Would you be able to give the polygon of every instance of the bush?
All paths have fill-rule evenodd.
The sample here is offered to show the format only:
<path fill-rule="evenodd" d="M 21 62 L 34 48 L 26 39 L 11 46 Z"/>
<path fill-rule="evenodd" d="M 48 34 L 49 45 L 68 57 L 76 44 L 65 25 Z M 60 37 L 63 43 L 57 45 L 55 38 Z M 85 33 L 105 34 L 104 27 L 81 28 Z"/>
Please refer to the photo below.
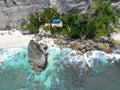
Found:
<path fill-rule="evenodd" d="M 64 31 L 61 32 L 64 34 L 66 34 L 72 37 L 82 37 L 84 33 L 85 35 L 87 32 L 87 24 L 89 23 L 88 19 L 88 15 L 86 14 L 77 14 L 71 13 L 73 14 L 69 13 L 66 13 L 68 14 L 62 14 L 63 18 L 62 18 L 64 22 L 63 21 L 63 25 Z"/>
<path fill-rule="evenodd" d="M 50 26 L 43 26 L 43 28 L 42 26 L 43 30 L 50 30 Z"/>
<path fill-rule="evenodd" d="M 39 31 L 39 27 L 41 23 L 41 20 L 39 12 L 33 12 L 29 14 L 27 18 L 22 20 L 21 25 L 21 29 L 23 30 L 27 30 L 31 33 L 38 33 Z"/>
<path fill-rule="evenodd" d="M 109 2 L 102 0 L 93 0 L 93 5 L 90 6 L 92 10 L 90 11 L 93 12 L 90 16 L 91 18 L 92 16 L 92 20 L 94 23 L 94 25 L 96 29 L 95 36 L 108 36 L 111 34 L 109 33 L 113 31 L 113 23 L 114 25 L 117 21 L 117 15 L 115 11 L 114 9 L 113 11 L 113 9 L 110 2 Z"/>
<path fill-rule="evenodd" d="M 48 30 L 52 33 L 50 34 L 60 34 L 62 30 L 62 27 L 54 26 L 53 27 L 47 26 L 43 26 L 43 30 Z"/>
<path fill-rule="evenodd" d="M 55 10 L 57 9 L 50 8 L 46 8 L 41 14 L 38 12 L 33 12 L 28 15 L 27 18 L 22 20 L 21 25 L 21 29 L 23 30 L 27 30 L 31 33 L 38 33 L 39 31 L 39 26 L 44 24 L 45 22 L 49 22 L 50 23 L 50 27 L 48 26 L 49 27 L 43 26 L 44 31 L 45 30 L 51 30 L 52 34 L 53 33 L 57 31 L 56 29 L 58 29 L 56 27 L 52 28 L 51 23 L 52 23 L 52 19 L 54 18 L 58 18 L 59 17 L 59 13 Z"/>
<path fill-rule="evenodd" d="M 45 22 L 49 22 L 50 24 L 51 25 L 53 17 L 54 18 L 59 18 L 59 14 L 56 9 L 52 8 L 45 8 L 43 12 L 41 14 L 42 18 L 44 22 L 45 24 Z"/>
<path fill-rule="evenodd" d="M 51 31 L 52 34 L 60 34 L 62 30 L 62 27 L 61 27 L 56 26 L 52 27 L 50 31 Z"/>

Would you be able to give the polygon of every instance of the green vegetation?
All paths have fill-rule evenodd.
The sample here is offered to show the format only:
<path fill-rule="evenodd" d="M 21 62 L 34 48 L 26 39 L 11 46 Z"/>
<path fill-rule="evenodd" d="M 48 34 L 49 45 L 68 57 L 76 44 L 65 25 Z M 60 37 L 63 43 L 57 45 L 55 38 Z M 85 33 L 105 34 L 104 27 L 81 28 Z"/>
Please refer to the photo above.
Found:
<path fill-rule="evenodd" d="M 56 29 L 60 29 L 61 28 L 54 26 L 53 28 L 52 23 L 52 19 L 55 18 L 59 18 L 59 14 L 56 9 L 50 8 L 46 8 L 41 15 L 44 20 L 43 20 L 45 24 L 45 22 L 50 23 L 50 26 L 46 26 L 45 28 L 45 25 L 43 29 L 47 30 L 45 29 L 49 30 L 50 30 L 50 31 L 52 34 L 57 33 L 60 31 Z"/>
<path fill-rule="evenodd" d="M 68 12 L 70 13 L 65 14 L 64 12 L 62 15 L 64 17 L 68 17 L 64 19 L 63 17 L 63 19 L 61 18 L 63 21 L 64 34 L 71 35 L 69 36 L 76 37 L 82 37 L 84 35 L 89 36 L 89 35 L 88 31 L 89 33 L 88 27 L 87 27 L 89 23 L 88 18 L 88 14 L 75 14 Z"/>
<path fill-rule="evenodd" d="M 111 3 L 104 0 L 92 0 L 92 1 L 89 5 L 87 12 L 88 13 L 78 13 L 78 14 L 70 12 L 66 12 L 59 14 L 55 9 L 51 8 L 47 8 L 40 14 L 37 12 L 29 14 L 28 18 L 26 20 L 24 19 L 21 23 L 21 28 L 30 31 L 32 33 L 37 33 L 39 28 L 39 25 L 42 25 L 47 22 L 48 23 L 50 23 L 50 26 L 43 26 L 43 29 L 46 30 L 50 30 L 52 34 L 59 34 L 68 35 L 72 37 L 82 38 L 83 37 L 89 38 L 93 38 L 97 36 L 105 36 L 109 37 L 111 32 L 113 31 L 113 25 L 114 27 L 116 23 L 118 18 L 117 13 L 114 11 L 117 11 L 112 9 L 114 9 L 111 5 Z M 59 19 L 63 22 L 63 26 L 62 27 L 52 26 L 52 19 L 54 18 L 61 18 Z"/>
<path fill-rule="evenodd" d="M 43 26 L 43 28 L 42 26 L 43 30 L 48 31 L 46 30 L 50 30 L 50 26 Z"/>
<path fill-rule="evenodd" d="M 113 25 L 116 24 L 117 20 L 117 16 L 116 12 L 112 9 L 111 3 L 103 0 L 93 0 L 92 3 L 91 2 L 88 10 L 87 13 L 81 14 L 76 14 L 68 12 L 69 13 L 62 13 L 61 15 L 61 19 L 63 22 L 63 26 L 65 29 L 64 34 L 67 34 L 73 37 L 73 36 L 75 37 L 79 37 L 86 36 L 86 38 L 94 38 L 96 36 L 108 36 L 108 37 L 110 36 L 110 32 L 114 31 L 113 30 Z"/>
<path fill-rule="evenodd" d="M 51 32 L 51 34 L 60 34 L 62 31 L 62 27 L 54 26 L 52 26 L 52 30 L 50 26 L 44 26 L 42 27 L 44 31 L 45 29 L 46 31 L 50 30 Z"/>
<path fill-rule="evenodd" d="M 41 15 L 45 24 L 45 22 L 51 23 L 49 24 L 51 25 L 53 17 L 54 18 L 59 18 L 59 14 L 56 9 L 50 8 L 46 8 L 41 14 Z"/>
<path fill-rule="evenodd" d="M 33 12 L 35 13 L 30 13 L 28 17 L 27 18 L 22 20 L 21 25 L 21 29 L 23 30 L 27 30 L 31 33 L 38 33 L 39 31 L 39 27 L 41 23 L 42 25 L 40 14 L 37 12 Z"/>
<path fill-rule="evenodd" d="M 95 35 L 98 36 L 103 36 L 101 35 L 105 36 L 109 36 L 109 33 L 113 31 L 113 26 L 112 25 L 116 23 L 117 19 L 117 15 L 113 9 L 111 5 L 111 2 L 109 2 L 102 0 L 94 0 L 93 4 L 90 6 L 90 9 L 93 9 L 91 11 L 93 12 L 90 17 L 93 17 L 93 21 L 96 28 L 95 27 L 96 30 Z"/>
<path fill-rule="evenodd" d="M 62 27 L 54 26 L 53 28 L 52 26 L 51 33 L 54 34 L 60 34 L 62 30 Z"/>
<path fill-rule="evenodd" d="M 38 33 L 39 32 L 39 28 L 41 24 L 42 26 L 45 22 L 49 22 L 50 24 L 50 29 L 48 29 L 52 31 L 52 29 L 53 29 L 51 24 L 52 22 L 53 17 L 54 18 L 58 18 L 59 16 L 59 14 L 55 9 L 51 8 L 46 8 L 41 14 L 38 12 L 33 12 L 28 15 L 27 18 L 22 20 L 21 25 L 21 29 L 23 30 L 27 30 L 31 33 Z"/>

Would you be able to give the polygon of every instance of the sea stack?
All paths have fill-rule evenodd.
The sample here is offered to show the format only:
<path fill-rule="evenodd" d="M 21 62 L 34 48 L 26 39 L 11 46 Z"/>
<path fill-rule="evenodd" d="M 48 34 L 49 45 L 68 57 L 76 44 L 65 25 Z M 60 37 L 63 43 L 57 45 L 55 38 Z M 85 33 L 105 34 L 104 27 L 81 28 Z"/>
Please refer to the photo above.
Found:
<path fill-rule="evenodd" d="M 38 72 L 39 72 L 43 70 L 44 70 L 47 64 L 47 54 L 45 50 L 47 47 L 48 46 L 46 46 L 42 44 L 42 46 L 40 43 L 40 45 L 33 40 L 32 39 L 29 43 L 28 48 L 28 57 L 29 59 L 28 60 L 30 64 L 32 69 Z"/>

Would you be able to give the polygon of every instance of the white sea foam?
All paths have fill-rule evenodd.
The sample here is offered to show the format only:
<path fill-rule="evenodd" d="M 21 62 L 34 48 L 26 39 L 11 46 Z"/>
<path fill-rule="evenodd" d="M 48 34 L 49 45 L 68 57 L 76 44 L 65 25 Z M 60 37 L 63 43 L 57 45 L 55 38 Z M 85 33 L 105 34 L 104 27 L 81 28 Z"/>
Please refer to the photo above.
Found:
<path fill-rule="evenodd" d="M 86 67 L 87 64 L 87 68 L 94 67 L 94 62 L 96 61 L 100 61 L 102 64 L 110 62 L 108 63 L 114 63 L 115 61 L 119 61 L 120 59 L 120 55 L 118 54 L 112 54 L 114 53 L 108 54 L 104 52 L 95 50 L 96 51 L 91 51 L 92 55 L 91 53 L 91 56 L 87 57 L 86 53 L 83 55 L 78 55 L 75 50 L 70 49 L 66 48 L 61 49 L 57 47 L 51 47 L 48 51 L 49 54 L 54 53 L 51 55 L 53 55 L 52 59 L 57 57 L 58 58 L 64 60 L 61 62 L 68 62 L 72 65 L 74 65 L 74 63 L 78 63 L 80 62 L 84 63 L 80 66 L 82 67 Z M 0 62 L 4 62 L 4 60 L 9 60 L 9 59 L 14 57 L 17 53 L 24 51 L 24 49 L 22 48 L 6 48 L 8 49 L 3 49 L 0 53 Z"/>
<path fill-rule="evenodd" d="M 15 57 L 17 53 L 23 52 L 25 50 L 22 48 L 17 48 L 13 47 L 15 48 L 10 48 L 2 49 L 0 52 L 0 62 L 3 62 L 7 60 L 11 60 L 9 59 Z"/>

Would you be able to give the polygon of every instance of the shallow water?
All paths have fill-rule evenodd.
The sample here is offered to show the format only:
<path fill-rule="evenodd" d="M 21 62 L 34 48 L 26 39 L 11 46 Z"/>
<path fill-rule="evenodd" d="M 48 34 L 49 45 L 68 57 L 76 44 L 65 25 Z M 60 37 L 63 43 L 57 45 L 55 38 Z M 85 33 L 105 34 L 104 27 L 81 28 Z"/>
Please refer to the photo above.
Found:
<path fill-rule="evenodd" d="M 10 48 L 6 48 L 0 49 L 0 62 L 3 62 L 0 67 L 0 82 L 1 80 L 0 86 L 0 90 L 120 90 L 120 84 L 119 86 L 120 80 L 120 65 L 114 63 L 114 60 L 112 62 L 108 62 L 107 59 L 113 59 L 113 57 L 116 57 L 115 60 L 119 60 L 120 56 L 120 55 L 116 54 L 105 54 L 104 52 L 96 51 L 92 51 L 93 55 L 89 58 L 84 55 L 83 56 L 77 55 L 75 51 L 72 50 L 67 48 L 61 49 L 54 47 L 48 49 L 47 52 L 49 53 L 48 60 L 48 64 L 45 70 L 39 73 L 32 70 L 28 62 L 27 49 L 26 47 L 12 47 Z"/>

